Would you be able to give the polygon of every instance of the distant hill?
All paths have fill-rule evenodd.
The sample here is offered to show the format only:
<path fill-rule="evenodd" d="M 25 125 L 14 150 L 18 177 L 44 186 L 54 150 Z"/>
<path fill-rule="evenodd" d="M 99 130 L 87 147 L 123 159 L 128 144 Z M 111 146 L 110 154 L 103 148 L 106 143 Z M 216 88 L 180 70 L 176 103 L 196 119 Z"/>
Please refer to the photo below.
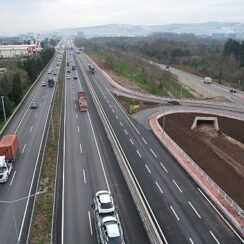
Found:
<path fill-rule="evenodd" d="M 192 33 L 196 35 L 204 35 L 211 36 L 215 33 L 215 36 L 221 36 L 221 34 L 231 34 L 237 37 L 237 38 L 244 39 L 244 23 L 230 22 L 207 22 L 205 23 L 181 24 L 156 25 L 155 26 L 139 25 L 116 24 L 112 24 L 97 26 L 88 27 L 72 28 L 61 29 L 57 31 L 66 36 L 71 35 L 77 35 L 77 32 L 82 32 L 86 38 L 107 36 L 105 37 L 132 36 L 145 36 L 152 33 L 159 32 L 189 33 Z"/>

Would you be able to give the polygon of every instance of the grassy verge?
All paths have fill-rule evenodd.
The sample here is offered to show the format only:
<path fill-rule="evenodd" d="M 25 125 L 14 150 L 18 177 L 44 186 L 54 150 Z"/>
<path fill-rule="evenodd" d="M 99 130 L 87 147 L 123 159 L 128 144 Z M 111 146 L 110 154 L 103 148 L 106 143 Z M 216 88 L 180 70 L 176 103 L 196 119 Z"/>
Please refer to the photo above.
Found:
<path fill-rule="evenodd" d="M 178 98 L 183 97 L 191 98 L 192 94 L 178 83 L 176 78 L 171 77 L 171 75 L 167 74 L 155 65 L 147 63 L 137 58 L 133 60 L 133 56 L 130 56 L 130 58 L 126 57 L 126 55 L 116 55 L 113 53 L 107 53 L 104 51 L 91 48 L 87 48 L 86 50 L 89 55 L 96 60 L 98 65 L 101 67 L 103 66 L 111 70 L 117 74 L 122 76 L 127 79 L 131 81 L 144 90 L 152 94 L 160 96 L 169 97 L 174 97 Z"/>
<path fill-rule="evenodd" d="M 56 164 L 58 152 L 58 141 L 60 125 L 61 125 L 60 117 L 62 106 L 62 94 L 64 83 L 64 71 L 65 55 L 64 57 L 60 72 L 59 81 L 56 88 L 57 90 L 54 102 L 53 110 L 47 142 L 45 150 L 43 165 L 41 170 L 41 174 L 39 186 L 39 191 L 45 190 L 46 192 L 37 196 L 33 219 L 31 232 L 29 240 L 29 243 L 38 244 L 50 243 L 50 241 L 52 226 L 53 207 L 54 201 L 55 180 L 56 172 Z"/>

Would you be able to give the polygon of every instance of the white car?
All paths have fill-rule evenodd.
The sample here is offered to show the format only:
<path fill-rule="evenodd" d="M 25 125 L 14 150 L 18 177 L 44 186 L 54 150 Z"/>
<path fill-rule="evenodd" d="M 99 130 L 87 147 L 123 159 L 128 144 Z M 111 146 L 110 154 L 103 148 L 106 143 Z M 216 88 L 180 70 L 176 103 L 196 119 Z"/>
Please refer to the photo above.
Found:
<path fill-rule="evenodd" d="M 97 210 L 99 214 L 113 213 L 115 210 L 115 208 L 113 198 L 110 192 L 104 190 L 102 191 L 98 191 L 95 196 L 94 201 L 94 208 L 96 212 Z"/>
<path fill-rule="evenodd" d="M 67 79 L 71 79 L 71 76 L 69 75 L 66 76 Z"/>
<path fill-rule="evenodd" d="M 41 86 L 45 87 L 47 84 L 44 80 L 41 85 Z"/>

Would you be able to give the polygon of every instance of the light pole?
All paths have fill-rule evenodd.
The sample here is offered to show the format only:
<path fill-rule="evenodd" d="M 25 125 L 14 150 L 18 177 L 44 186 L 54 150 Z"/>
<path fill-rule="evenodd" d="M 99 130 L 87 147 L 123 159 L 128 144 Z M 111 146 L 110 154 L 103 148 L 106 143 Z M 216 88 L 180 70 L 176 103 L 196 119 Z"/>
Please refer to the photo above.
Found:
<path fill-rule="evenodd" d="M 2 102 L 2 106 L 3 108 L 4 120 L 6 124 L 6 115 L 4 101 L 4 96 L 1 96 Z"/>
<path fill-rule="evenodd" d="M 163 111 L 163 115 L 164 113 L 163 120 L 163 137 L 165 137 L 165 115 L 166 117 L 164 110 Z"/>
<path fill-rule="evenodd" d="M 26 199 L 37 195 L 42 194 L 46 192 L 46 190 L 42 191 L 40 191 L 35 193 L 28 196 L 23 197 L 15 200 L 7 201 L 0 201 L 0 204 L 6 204 L 10 205 L 11 209 L 12 216 L 15 228 L 16 236 L 17 244 L 21 243 L 20 242 L 19 234 L 18 232 L 16 220 L 14 213 L 13 204 L 17 203 Z"/>

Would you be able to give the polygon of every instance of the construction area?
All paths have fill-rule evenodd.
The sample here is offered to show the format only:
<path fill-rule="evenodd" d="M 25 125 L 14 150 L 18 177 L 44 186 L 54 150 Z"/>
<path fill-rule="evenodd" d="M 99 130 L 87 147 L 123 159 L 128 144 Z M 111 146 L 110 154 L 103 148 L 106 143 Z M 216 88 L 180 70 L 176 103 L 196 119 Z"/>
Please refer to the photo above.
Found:
<path fill-rule="evenodd" d="M 162 116 L 159 120 L 160 125 L 164 128 L 166 132 L 212 179 L 242 208 L 244 208 L 244 121 L 234 119 L 220 116 L 213 116 L 212 114 L 190 113 L 173 113 L 165 116 L 164 120 Z M 195 120 L 198 115 L 198 121 L 196 122 L 196 126 L 193 126 Z M 216 127 L 216 119 L 218 123 L 218 127 Z"/>

